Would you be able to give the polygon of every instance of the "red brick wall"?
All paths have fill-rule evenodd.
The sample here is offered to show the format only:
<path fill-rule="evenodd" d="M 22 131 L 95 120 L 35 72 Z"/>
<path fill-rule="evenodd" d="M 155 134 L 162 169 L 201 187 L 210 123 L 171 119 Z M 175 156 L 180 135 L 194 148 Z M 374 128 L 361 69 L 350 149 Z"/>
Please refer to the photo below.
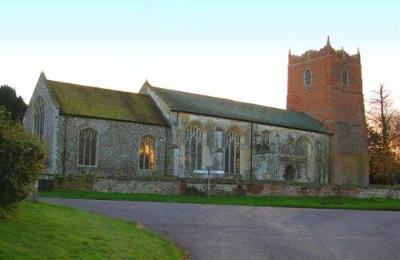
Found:
<path fill-rule="evenodd" d="M 310 51 L 300 56 L 289 54 L 288 77 L 287 109 L 306 112 L 323 123 L 333 134 L 331 142 L 331 184 L 368 184 L 368 167 L 367 136 L 362 88 L 361 66 L 359 53 L 351 56 L 342 50 L 337 51 L 328 45 L 318 51 Z M 307 90 L 304 85 L 304 72 L 309 67 L 312 72 L 312 86 Z M 342 70 L 347 70 L 349 77 L 349 82 L 347 86 L 342 85 Z"/>

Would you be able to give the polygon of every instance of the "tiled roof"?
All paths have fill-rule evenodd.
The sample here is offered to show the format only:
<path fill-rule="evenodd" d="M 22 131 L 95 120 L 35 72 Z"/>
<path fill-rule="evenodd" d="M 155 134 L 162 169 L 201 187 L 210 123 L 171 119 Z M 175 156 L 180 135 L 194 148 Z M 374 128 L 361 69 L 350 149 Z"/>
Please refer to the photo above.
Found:
<path fill-rule="evenodd" d="M 144 123 L 158 125 L 167 125 L 167 122 L 154 102 L 149 96 L 145 95 L 100 88 L 47 80 L 47 86 L 52 96 L 58 104 L 62 114 L 97 118 Z"/>
<path fill-rule="evenodd" d="M 329 131 L 317 120 L 305 113 L 285 110 L 269 107 L 225 99 L 202 95 L 178 91 L 155 87 L 147 83 L 150 88 L 167 104 L 172 111 L 176 111 L 192 113 L 216 117 L 220 117 L 245 121 L 264 124 L 304 130 L 325 133 L 329 133 Z"/>

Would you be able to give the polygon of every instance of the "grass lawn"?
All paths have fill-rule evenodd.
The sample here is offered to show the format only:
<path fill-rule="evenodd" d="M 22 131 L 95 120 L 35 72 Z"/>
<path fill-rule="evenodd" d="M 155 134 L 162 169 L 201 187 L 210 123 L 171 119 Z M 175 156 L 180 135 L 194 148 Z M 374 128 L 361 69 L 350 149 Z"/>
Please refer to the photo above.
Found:
<path fill-rule="evenodd" d="M 145 229 L 138 228 L 136 224 L 109 218 L 103 216 L 66 207 L 49 205 L 44 203 L 23 202 L 15 215 L 5 220 L 0 218 L 0 259 L 178 259 L 182 257 L 181 252 L 170 242 Z"/>
<path fill-rule="evenodd" d="M 198 195 L 169 195 L 147 194 L 121 193 L 80 192 L 76 191 L 54 191 L 52 192 L 42 192 L 38 195 L 42 197 L 56 197 L 76 199 L 118 200 L 137 201 L 169 202 L 188 203 L 224 205 L 268 206 L 277 207 L 319 208 L 347 209 L 370 210 L 385 210 L 400 211 L 400 200 L 386 199 L 361 199 L 337 197 L 314 198 L 310 197 L 303 197 L 299 198 L 291 197 L 274 197 L 270 196 L 266 197 L 242 196 L 210 196 L 210 197 Z"/>

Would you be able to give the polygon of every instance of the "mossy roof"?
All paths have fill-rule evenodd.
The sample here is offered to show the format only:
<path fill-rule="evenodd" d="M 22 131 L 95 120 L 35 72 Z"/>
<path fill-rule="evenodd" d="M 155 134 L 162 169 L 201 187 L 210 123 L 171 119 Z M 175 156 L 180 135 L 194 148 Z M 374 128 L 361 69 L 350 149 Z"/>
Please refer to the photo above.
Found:
<path fill-rule="evenodd" d="M 154 102 L 149 96 L 145 95 L 87 86 L 49 80 L 47 80 L 47 86 L 53 98 L 59 106 L 61 114 L 87 117 L 125 121 L 159 125 L 167 125 L 167 122 Z"/>
<path fill-rule="evenodd" d="M 302 112 L 298 112 L 241 102 L 231 100 L 196 94 L 178 91 L 155 87 L 149 84 L 149 86 L 169 107 L 173 111 L 178 111 L 225 118 L 257 123 L 298 129 L 323 133 L 330 133 L 320 122 L 307 114 Z"/>

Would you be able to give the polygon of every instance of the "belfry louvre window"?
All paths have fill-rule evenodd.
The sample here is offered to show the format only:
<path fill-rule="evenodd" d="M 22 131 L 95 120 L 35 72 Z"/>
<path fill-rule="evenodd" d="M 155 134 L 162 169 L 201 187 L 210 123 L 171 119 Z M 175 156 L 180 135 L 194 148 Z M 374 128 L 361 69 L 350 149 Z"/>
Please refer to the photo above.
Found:
<path fill-rule="evenodd" d="M 238 130 L 232 129 L 226 134 L 225 145 L 225 172 L 228 173 L 235 174 L 239 174 L 240 172 L 240 135 Z"/>
<path fill-rule="evenodd" d="M 312 84 L 312 74 L 311 69 L 306 69 L 304 73 L 304 84 L 306 88 L 310 88 Z"/>
<path fill-rule="evenodd" d="M 342 75 L 342 85 L 347 86 L 348 84 L 348 72 L 345 70 L 343 70 Z"/>
<path fill-rule="evenodd" d="M 202 168 L 202 128 L 200 124 L 196 122 L 197 123 L 193 123 L 186 129 L 185 150 L 185 169 L 188 170 L 197 170 Z"/>
<path fill-rule="evenodd" d="M 40 97 L 38 97 L 35 102 L 34 109 L 35 107 L 34 116 L 34 134 L 38 135 L 41 139 L 44 137 L 44 108 L 43 99 Z"/>
<path fill-rule="evenodd" d="M 79 138 L 78 159 L 78 164 L 81 166 L 94 166 L 96 165 L 97 143 L 97 133 L 94 129 L 90 128 L 85 128 L 79 132 Z"/>
<path fill-rule="evenodd" d="M 155 138 L 150 135 L 146 135 L 140 138 L 140 144 L 139 155 L 140 153 L 139 160 L 140 158 L 139 167 L 140 169 L 153 170 L 155 169 Z"/>

